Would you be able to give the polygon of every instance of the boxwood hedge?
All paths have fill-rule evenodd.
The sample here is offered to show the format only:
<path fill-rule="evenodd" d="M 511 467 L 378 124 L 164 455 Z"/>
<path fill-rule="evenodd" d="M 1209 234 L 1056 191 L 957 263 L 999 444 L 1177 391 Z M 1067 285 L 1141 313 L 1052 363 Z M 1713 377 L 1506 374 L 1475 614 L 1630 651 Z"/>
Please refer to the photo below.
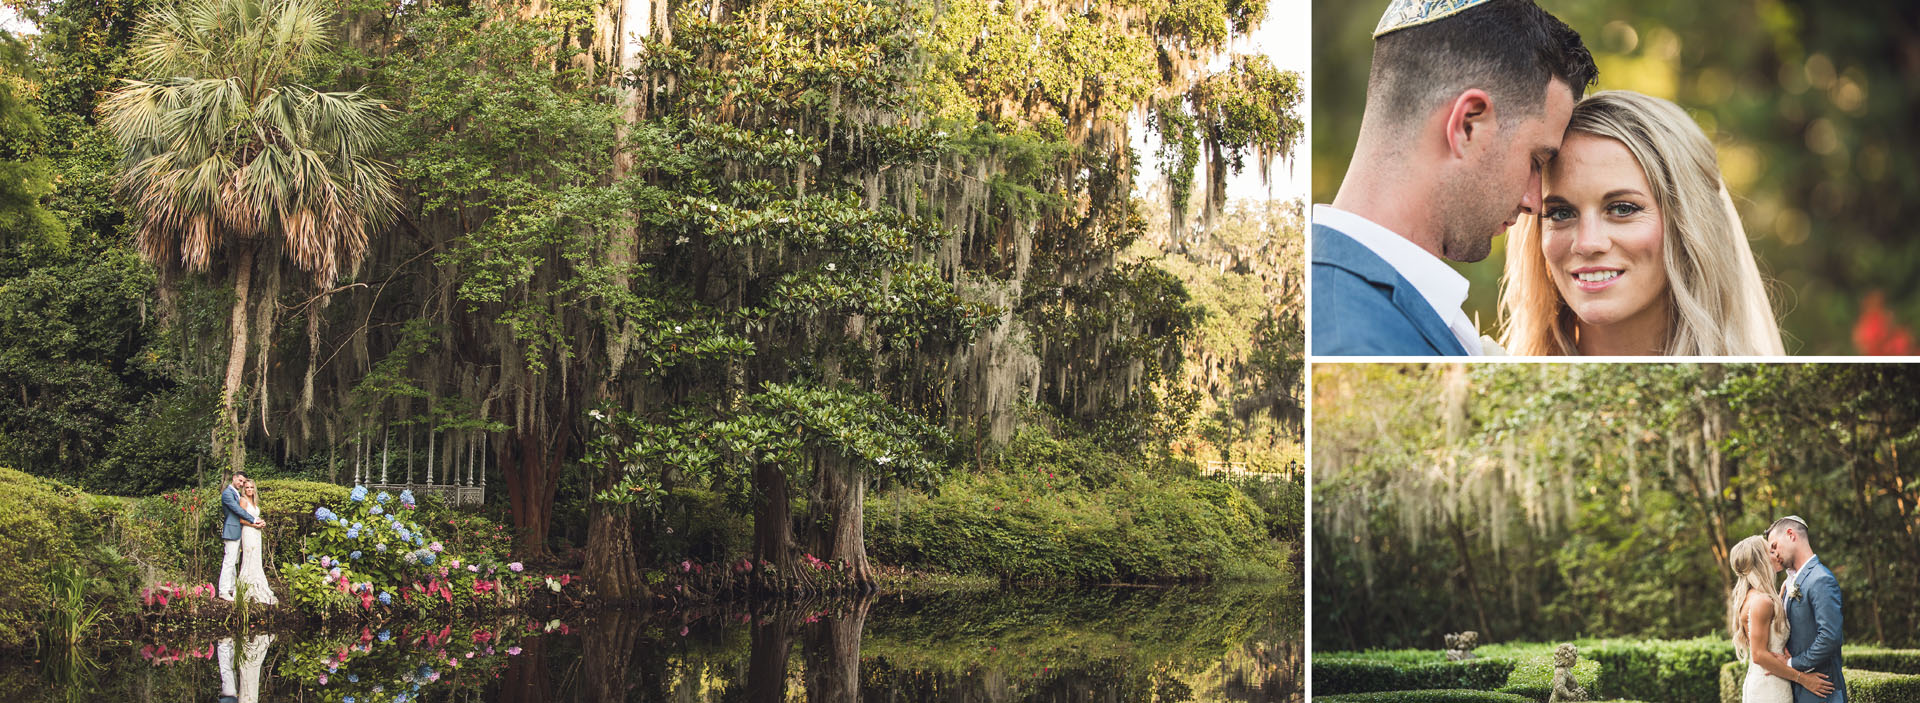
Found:
<path fill-rule="evenodd" d="M 1920 701 L 1920 675 L 1875 671 L 1848 667 L 1843 670 L 1847 685 L 1847 698 L 1850 703 L 1884 703 Z M 1744 662 L 1734 661 L 1722 665 L 1719 678 L 1721 703 L 1740 703 L 1742 686 L 1748 665 Z M 1843 650 L 1843 660 L 1852 664 L 1856 654 L 1850 650 Z M 1900 650 L 1880 650 L 1890 652 Z"/>
<path fill-rule="evenodd" d="M 1723 663 L 1734 658 L 1731 644 L 1723 638 L 1704 637 L 1692 640 L 1666 641 L 1606 640 L 1581 653 L 1599 663 L 1599 672 L 1593 694 L 1606 697 L 1667 701 L 1671 703 L 1717 703 L 1719 699 L 1719 671 Z"/>
<path fill-rule="evenodd" d="M 1848 668 L 1856 668 L 1861 670 L 1911 675 L 1920 675 L 1920 650 L 1908 649 L 1904 650 L 1873 647 L 1843 647 L 1843 664 Z"/>
<path fill-rule="evenodd" d="M 1466 689 L 1431 689 L 1425 690 L 1372 692 L 1325 696 L 1316 694 L 1312 699 L 1317 703 L 1533 703 L 1535 699 L 1516 694 Z M 1599 703 L 1640 703 L 1636 701 L 1615 700 Z"/>
<path fill-rule="evenodd" d="M 1402 664 L 1393 662 L 1351 659 L 1317 659 L 1312 666 L 1312 681 L 1315 694 L 1334 694 L 1437 689 L 1467 689 L 1489 691 L 1505 685 L 1517 662 L 1510 658 L 1482 658 L 1465 661 L 1422 664 Z"/>

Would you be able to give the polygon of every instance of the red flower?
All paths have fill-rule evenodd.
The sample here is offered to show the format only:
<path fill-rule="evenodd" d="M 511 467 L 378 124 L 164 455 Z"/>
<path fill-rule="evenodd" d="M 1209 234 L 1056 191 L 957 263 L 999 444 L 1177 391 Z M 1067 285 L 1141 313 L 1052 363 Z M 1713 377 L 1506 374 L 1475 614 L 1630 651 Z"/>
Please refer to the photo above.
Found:
<path fill-rule="evenodd" d="M 1916 348 L 1911 331 L 1897 324 L 1885 306 L 1883 293 L 1876 291 L 1869 295 L 1864 302 L 1862 311 L 1853 329 L 1853 340 L 1860 354 L 1878 356 L 1900 356 L 1916 354 Z"/>

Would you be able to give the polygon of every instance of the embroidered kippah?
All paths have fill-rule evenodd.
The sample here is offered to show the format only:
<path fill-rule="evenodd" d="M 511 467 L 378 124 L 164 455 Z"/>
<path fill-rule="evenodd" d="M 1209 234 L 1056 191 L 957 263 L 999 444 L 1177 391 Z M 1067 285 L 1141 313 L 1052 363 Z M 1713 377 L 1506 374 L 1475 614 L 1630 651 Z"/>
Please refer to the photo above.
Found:
<path fill-rule="evenodd" d="M 1382 17 L 1373 34 L 1376 39 L 1383 35 L 1397 30 L 1424 24 L 1448 17 L 1488 0 L 1392 0 Z"/>

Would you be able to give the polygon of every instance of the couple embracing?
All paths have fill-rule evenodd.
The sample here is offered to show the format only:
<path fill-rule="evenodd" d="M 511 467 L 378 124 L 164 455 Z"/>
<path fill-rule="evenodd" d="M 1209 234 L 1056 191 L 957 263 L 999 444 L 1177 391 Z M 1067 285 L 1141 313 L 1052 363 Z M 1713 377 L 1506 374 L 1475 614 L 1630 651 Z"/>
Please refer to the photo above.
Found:
<path fill-rule="evenodd" d="M 1606 91 L 1582 97 L 1599 72 L 1578 33 L 1528 0 L 1393 0 L 1377 28 L 1359 139 L 1335 201 L 1313 209 L 1312 346 L 1315 355 L 1414 356 L 1455 355 L 1782 355 L 1782 338 L 1757 264 L 1721 176 L 1713 144 L 1681 108 L 1666 100 L 1630 91 Z M 1445 263 L 1483 261 L 1502 232 L 1510 233 L 1502 282 L 1500 340 L 1485 337 L 1462 309 L 1470 283 Z"/>
<path fill-rule="evenodd" d="M 222 535 L 223 559 L 217 587 L 217 597 L 230 602 L 236 599 L 236 568 L 238 572 L 238 583 L 246 585 L 246 595 L 251 601 L 270 605 L 278 603 L 267 581 L 263 565 L 263 543 L 261 530 L 266 526 L 261 518 L 257 486 L 243 473 L 236 472 L 222 491 L 221 500 L 223 519 Z"/>
<path fill-rule="evenodd" d="M 1729 563 L 1736 579 L 1728 601 L 1727 626 L 1737 656 L 1749 663 L 1740 698 L 1742 703 L 1843 703 L 1847 700 L 1841 653 L 1843 641 L 1842 594 L 1834 575 L 1813 553 L 1807 526 L 1799 516 L 1790 516 L 1776 521 L 1764 534 L 1748 537 L 1729 550 Z M 1789 573 L 1776 588 L 1774 577 L 1783 568 Z"/>

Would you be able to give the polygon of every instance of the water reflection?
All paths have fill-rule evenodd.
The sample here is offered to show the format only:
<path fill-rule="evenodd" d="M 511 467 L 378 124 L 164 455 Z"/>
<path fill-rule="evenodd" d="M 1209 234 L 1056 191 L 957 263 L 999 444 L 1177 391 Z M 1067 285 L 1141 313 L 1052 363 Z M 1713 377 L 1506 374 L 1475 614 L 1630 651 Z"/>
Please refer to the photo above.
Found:
<path fill-rule="evenodd" d="M 777 603 L 664 612 L 599 612 L 573 622 L 518 619 L 382 629 L 332 629 L 139 646 L 91 653 L 98 664 L 84 676 L 56 680 L 45 667 L 0 667 L 0 691 L 13 696 L 9 703 L 107 697 L 124 700 L 285 700 L 378 703 L 458 699 L 497 702 L 619 701 L 844 703 L 910 701 L 969 703 L 1100 701 L 1302 701 L 1301 599 L 1291 588 L 1182 587 L 1020 591 Z"/>

